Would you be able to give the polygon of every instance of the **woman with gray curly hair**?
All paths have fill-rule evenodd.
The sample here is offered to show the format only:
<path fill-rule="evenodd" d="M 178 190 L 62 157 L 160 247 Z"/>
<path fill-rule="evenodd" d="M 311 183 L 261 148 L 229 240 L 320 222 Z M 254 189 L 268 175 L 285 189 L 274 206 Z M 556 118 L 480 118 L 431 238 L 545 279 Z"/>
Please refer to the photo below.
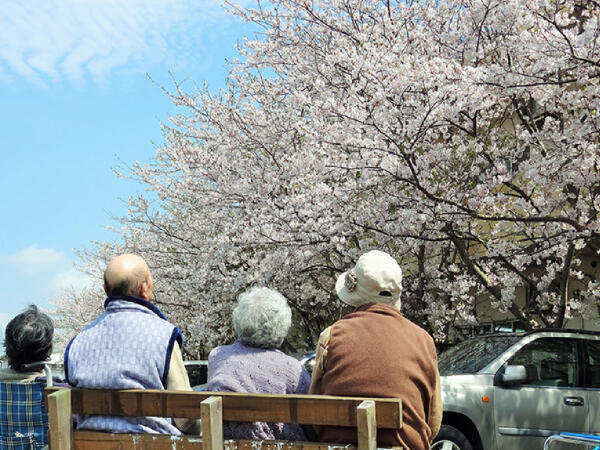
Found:
<path fill-rule="evenodd" d="M 208 360 L 208 373 L 207 390 L 213 391 L 284 394 L 307 394 L 310 384 L 310 376 L 298 361 L 277 349 L 286 337 L 291 325 L 291 311 L 285 298 L 277 291 L 264 287 L 253 287 L 239 296 L 238 303 L 233 313 L 233 324 L 238 340 L 231 345 L 217 347 L 210 352 Z M 259 422 L 251 423 L 224 422 L 223 427 L 224 438 L 251 439 L 306 440 L 306 436 L 298 424 L 270 423 Z"/>

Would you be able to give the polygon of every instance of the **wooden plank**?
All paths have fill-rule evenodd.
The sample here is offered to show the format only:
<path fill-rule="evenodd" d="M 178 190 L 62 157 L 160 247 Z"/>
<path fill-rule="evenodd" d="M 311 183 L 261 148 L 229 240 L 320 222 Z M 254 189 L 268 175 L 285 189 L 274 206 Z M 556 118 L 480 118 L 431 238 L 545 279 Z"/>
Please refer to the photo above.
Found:
<path fill-rule="evenodd" d="M 181 450 L 204 450 L 204 443 L 199 437 L 187 436 L 179 436 L 132 434 L 116 434 L 87 431 L 74 431 L 74 450 L 154 450 L 158 449 Z M 229 450 L 256 450 L 260 449 L 267 450 L 311 450 L 356 449 L 354 445 L 335 444 L 308 442 L 269 441 L 232 440 L 225 440 L 222 448 Z"/>
<path fill-rule="evenodd" d="M 224 443 L 224 449 L 229 450 L 254 450 L 258 449 L 267 450 L 339 450 L 356 450 L 356 445 L 350 445 L 331 443 L 305 442 L 273 441 L 260 441 L 238 440 L 226 440 Z"/>
<path fill-rule="evenodd" d="M 223 450 L 222 405 L 222 397 L 212 396 L 200 403 L 202 426 L 202 438 L 204 442 L 204 448 L 207 450 Z"/>
<path fill-rule="evenodd" d="M 377 422 L 376 417 L 375 402 L 371 400 L 364 400 L 357 408 L 357 436 L 358 450 L 377 450 Z"/>
<path fill-rule="evenodd" d="M 176 436 L 156 434 L 115 434 L 103 432 L 85 431 L 74 431 L 74 450 L 163 450 L 167 449 L 172 450 L 204 450 L 204 445 L 201 438 L 197 436 Z"/>
<path fill-rule="evenodd" d="M 52 394 L 47 397 L 47 402 L 49 417 L 49 443 L 52 450 L 72 450 L 72 421 L 71 398 L 71 394 L 70 390 L 61 390 Z"/>
<path fill-rule="evenodd" d="M 126 391 L 79 389 L 72 389 L 72 397 L 73 411 L 114 416 L 153 416 L 191 418 L 198 418 L 198 403 L 212 396 L 222 397 L 223 419 L 233 421 L 255 421 L 278 422 L 321 425 L 357 426 L 356 408 L 365 398 L 303 395 L 244 394 L 240 393 L 167 391 L 155 390 L 130 390 Z M 401 399 L 374 399 L 376 405 L 377 425 L 380 428 L 400 429 L 402 425 Z M 53 388 L 47 389 L 51 393 Z"/>

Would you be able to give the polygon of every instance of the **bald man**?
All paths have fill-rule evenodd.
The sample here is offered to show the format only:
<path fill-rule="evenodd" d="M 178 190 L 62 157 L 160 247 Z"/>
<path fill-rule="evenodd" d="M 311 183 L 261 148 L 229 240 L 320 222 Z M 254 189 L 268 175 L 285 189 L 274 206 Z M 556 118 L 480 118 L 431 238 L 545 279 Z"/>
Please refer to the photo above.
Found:
<path fill-rule="evenodd" d="M 169 322 L 158 308 L 152 304 L 153 280 L 146 262 L 139 256 L 132 254 L 124 254 L 113 259 L 108 265 L 104 274 L 104 289 L 108 297 L 104 304 L 105 311 L 70 342 L 66 348 L 64 362 L 67 381 L 74 387 L 105 389 L 145 389 L 192 390 L 183 362 L 181 348 L 183 339 L 180 330 Z M 79 418 L 78 428 L 109 431 L 120 433 L 147 433 L 180 434 L 180 430 L 187 433 L 200 434 L 200 420 L 151 417 L 133 418 L 125 417 L 85 416 Z"/>

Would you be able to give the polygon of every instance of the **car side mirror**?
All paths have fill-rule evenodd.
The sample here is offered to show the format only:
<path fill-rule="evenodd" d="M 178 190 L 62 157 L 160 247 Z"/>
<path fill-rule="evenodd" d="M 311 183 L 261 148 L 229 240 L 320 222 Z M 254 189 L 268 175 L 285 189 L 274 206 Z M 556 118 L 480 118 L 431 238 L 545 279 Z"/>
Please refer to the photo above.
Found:
<path fill-rule="evenodd" d="M 527 379 L 527 374 L 525 366 L 521 365 L 510 365 L 505 368 L 504 374 L 503 372 L 502 377 L 502 382 L 506 384 L 519 384 L 525 382 Z"/>

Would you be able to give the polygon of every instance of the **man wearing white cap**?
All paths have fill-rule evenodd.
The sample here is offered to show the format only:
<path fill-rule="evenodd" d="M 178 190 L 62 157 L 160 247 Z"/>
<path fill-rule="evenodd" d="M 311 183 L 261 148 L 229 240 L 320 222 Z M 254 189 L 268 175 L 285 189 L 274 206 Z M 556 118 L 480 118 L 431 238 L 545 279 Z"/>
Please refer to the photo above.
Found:
<path fill-rule="evenodd" d="M 403 426 L 401 430 L 378 430 L 377 442 L 381 446 L 401 446 L 406 449 L 425 450 L 430 448 L 431 441 L 439 431 L 442 415 L 442 403 L 436 352 L 433 340 L 427 332 L 401 315 L 402 271 L 395 259 L 386 253 L 375 250 L 361 256 L 353 269 L 342 274 L 337 280 L 336 289 L 339 298 L 347 304 L 357 307 L 354 312 L 344 317 L 322 332 L 319 339 L 310 393 L 328 395 L 402 398 Z M 317 433 L 321 442 L 356 442 L 356 430 L 348 427 L 318 427 Z"/>

